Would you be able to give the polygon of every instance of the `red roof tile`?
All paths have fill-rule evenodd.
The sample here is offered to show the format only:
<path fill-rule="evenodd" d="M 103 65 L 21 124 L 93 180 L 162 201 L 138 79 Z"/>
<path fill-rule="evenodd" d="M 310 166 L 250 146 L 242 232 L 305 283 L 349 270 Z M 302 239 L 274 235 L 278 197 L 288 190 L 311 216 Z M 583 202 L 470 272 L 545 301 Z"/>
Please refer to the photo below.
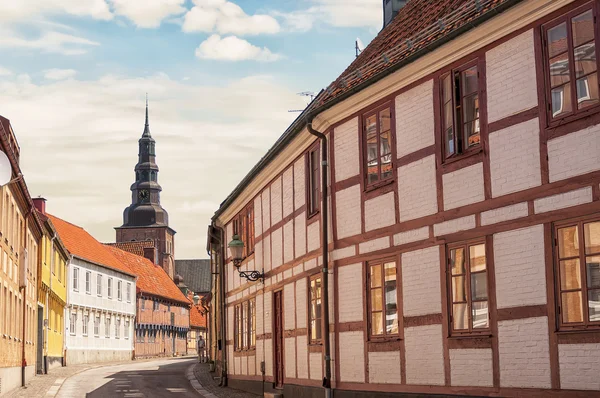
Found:
<path fill-rule="evenodd" d="M 105 245 L 109 245 L 139 256 L 144 256 L 144 248 L 153 248 L 156 244 L 152 241 L 133 241 L 129 242 L 105 243 Z"/>
<path fill-rule="evenodd" d="M 206 314 L 202 313 L 202 308 L 198 305 L 193 305 L 190 311 L 190 326 L 200 328 L 206 328 L 207 324 Z"/>
<path fill-rule="evenodd" d="M 67 249 L 72 255 L 106 267 L 111 268 L 130 275 L 135 276 L 135 273 L 125 264 L 120 261 L 111 253 L 107 247 L 98 241 L 82 228 L 61 219 L 50 214 L 46 213 L 52 222 L 56 230 Z"/>
<path fill-rule="evenodd" d="M 164 298 L 183 303 L 190 304 L 190 302 L 181 291 L 169 277 L 167 273 L 159 266 L 152 263 L 151 261 L 144 257 L 136 255 L 120 249 L 114 246 L 106 245 L 104 247 L 115 257 L 122 263 L 129 267 L 138 277 L 136 284 L 138 289 L 142 292 L 147 294 Z"/>

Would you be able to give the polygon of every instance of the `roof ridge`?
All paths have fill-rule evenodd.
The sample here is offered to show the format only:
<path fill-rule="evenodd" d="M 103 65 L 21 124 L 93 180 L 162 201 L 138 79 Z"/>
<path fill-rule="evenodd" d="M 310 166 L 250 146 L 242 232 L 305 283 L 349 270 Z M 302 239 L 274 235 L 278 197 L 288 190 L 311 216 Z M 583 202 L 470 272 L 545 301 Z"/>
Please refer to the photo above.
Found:
<path fill-rule="evenodd" d="M 53 218 L 68 224 L 83 230 L 89 234 L 89 232 L 82 227 L 78 225 L 65 220 L 52 214 L 48 213 L 46 213 L 47 216 L 51 218 Z"/>

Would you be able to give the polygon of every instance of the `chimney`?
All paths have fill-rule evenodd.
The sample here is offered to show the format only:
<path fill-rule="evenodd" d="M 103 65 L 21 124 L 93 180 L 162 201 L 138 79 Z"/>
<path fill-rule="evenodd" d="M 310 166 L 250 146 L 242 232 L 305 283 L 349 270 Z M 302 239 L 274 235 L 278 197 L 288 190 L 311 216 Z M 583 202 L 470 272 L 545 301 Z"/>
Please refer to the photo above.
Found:
<path fill-rule="evenodd" d="M 401 8 L 405 6 L 408 0 L 383 0 L 383 28 L 385 28 L 394 18 L 398 13 Z"/>
<path fill-rule="evenodd" d="M 37 197 L 39 198 L 34 198 L 32 199 L 35 207 L 41 214 L 46 215 L 45 206 L 46 199 L 41 197 Z"/>
<path fill-rule="evenodd" d="M 143 256 L 148 259 L 154 264 L 157 264 L 156 248 L 154 247 L 147 247 L 143 248 Z"/>

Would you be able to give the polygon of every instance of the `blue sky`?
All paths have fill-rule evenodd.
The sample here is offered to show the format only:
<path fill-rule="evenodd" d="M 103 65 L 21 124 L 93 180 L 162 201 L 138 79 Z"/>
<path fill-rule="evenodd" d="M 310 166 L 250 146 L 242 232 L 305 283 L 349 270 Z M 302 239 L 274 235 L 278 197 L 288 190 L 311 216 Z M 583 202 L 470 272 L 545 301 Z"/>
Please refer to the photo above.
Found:
<path fill-rule="evenodd" d="M 114 241 L 114 227 L 122 223 L 122 211 L 129 203 L 138 139 L 143 129 L 144 95 L 149 92 L 151 131 L 156 140 L 163 206 L 170 212 L 171 225 L 176 231 L 176 258 L 204 257 L 206 224 L 220 203 L 297 115 L 286 110 L 304 108 L 307 99 L 295 94 L 300 91 L 318 91 L 328 85 L 354 59 L 354 41 L 357 37 L 367 44 L 381 28 L 381 0 L 271 0 L 267 1 L 179 0 L 0 0 L 0 114 L 10 119 L 22 149 L 22 169 L 32 195 L 48 198 L 47 210 L 87 229 L 100 241 Z"/>

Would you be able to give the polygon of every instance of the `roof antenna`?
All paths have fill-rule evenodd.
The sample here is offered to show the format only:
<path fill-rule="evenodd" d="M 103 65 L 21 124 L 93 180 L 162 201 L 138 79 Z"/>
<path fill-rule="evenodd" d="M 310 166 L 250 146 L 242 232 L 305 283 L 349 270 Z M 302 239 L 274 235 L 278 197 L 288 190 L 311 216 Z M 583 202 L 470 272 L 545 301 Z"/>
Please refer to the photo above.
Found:
<path fill-rule="evenodd" d="M 355 43 L 355 55 L 357 58 L 364 49 L 364 45 L 360 39 L 358 38 L 356 38 Z"/>
<path fill-rule="evenodd" d="M 302 96 L 310 97 L 310 102 L 308 103 L 312 102 L 316 95 L 316 93 L 309 91 L 304 91 L 296 94 Z M 288 110 L 288 112 L 302 112 L 305 110 L 303 109 L 301 110 Z"/>

